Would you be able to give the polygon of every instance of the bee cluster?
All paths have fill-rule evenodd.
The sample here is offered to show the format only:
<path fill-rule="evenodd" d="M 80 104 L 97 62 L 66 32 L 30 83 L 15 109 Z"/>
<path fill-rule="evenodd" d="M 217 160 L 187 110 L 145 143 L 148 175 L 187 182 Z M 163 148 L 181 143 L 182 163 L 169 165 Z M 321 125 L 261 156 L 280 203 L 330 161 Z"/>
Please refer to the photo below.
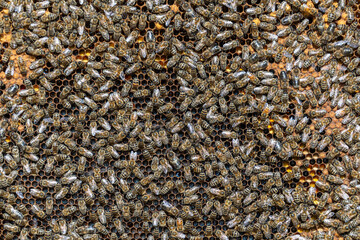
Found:
<path fill-rule="evenodd" d="M 360 115 L 360 33 L 358 25 L 358 4 L 353 0 L 289 0 L 285 1 L 263 0 L 56 0 L 0 0 L 0 7 L 0 78 L 0 211 L 1 239 L 89 240 L 104 239 L 222 239 L 360 239 Z"/>

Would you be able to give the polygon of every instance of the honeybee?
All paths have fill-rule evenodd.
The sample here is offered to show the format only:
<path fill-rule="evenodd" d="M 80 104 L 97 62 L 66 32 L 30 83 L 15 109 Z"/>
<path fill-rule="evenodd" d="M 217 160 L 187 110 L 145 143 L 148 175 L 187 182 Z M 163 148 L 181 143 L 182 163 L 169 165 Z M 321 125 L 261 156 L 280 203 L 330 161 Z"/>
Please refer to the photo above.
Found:
<path fill-rule="evenodd" d="M 78 152 L 79 154 L 84 156 L 88 158 L 92 158 L 93 157 L 93 153 L 89 150 L 86 149 L 82 147 L 80 147 L 79 149 L 78 147 Z"/>
<path fill-rule="evenodd" d="M 94 226 L 101 234 L 106 235 L 109 233 L 105 226 L 100 223 L 101 222 L 96 222 L 94 225 Z"/>
<path fill-rule="evenodd" d="M 26 76 L 27 72 L 26 64 L 24 60 L 20 55 L 18 58 L 18 65 L 20 72 L 23 76 Z"/>
<path fill-rule="evenodd" d="M 5 49 L 5 51 L 2 57 L 2 61 L 5 63 L 8 63 L 10 59 L 12 54 L 10 50 L 9 49 Z"/>
<path fill-rule="evenodd" d="M 77 207 L 75 206 L 71 206 L 66 208 L 62 211 L 63 216 L 69 216 L 76 212 L 77 211 Z"/>
<path fill-rule="evenodd" d="M 43 191 L 36 189 L 32 188 L 34 189 L 30 189 L 30 194 L 35 197 L 38 198 L 45 198 L 45 193 Z"/>
<path fill-rule="evenodd" d="M 164 209 L 166 211 L 170 214 L 174 216 L 176 216 L 179 212 L 179 210 L 174 206 L 165 200 L 163 200 L 161 204 L 161 205 Z"/>
<path fill-rule="evenodd" d="M 20 232 L 20 227 L 10 223 L 5 223 L 4 225 L 4 229 L 8 231 L 16 233 L 14 232 Z"/>
<path fill-rule="evenodd" d="M 355 18 L 355 15 L 353 9 L 350 7 L 346 7 L 345 10 L 347 14 L 347 17 L 346 22 L 349 23 L 353 22 Z"/>
<path fill-rule="evenodd" d="M 331 190 L 331 186 L 326 182 L 320 181 L 316 181 L 318 182 L 315 182 L 316 187 L 320 188 L 322 190 L 329 192 Z"/>
<path fill-rule="evenodd" d="M 13 206 L 9 204 L 5 204 L 5 208 L 4 208 L 6 212 L 7 213 L 12 217 L 15 219 L 23 219 L 24 217 L 24 215 L 18 210 L 13 207 Z"/>
<path fill-rule="evenodd" d="M 45 218 L 45 212 L 42 210 L 41 209 L 37 204 L 33 204 L 31 207 L 32 212 L 37 216 L 42 219 Z"/>
<path fill-rule="evenodd" d="M 6 78 L 10 78 L 14 76 L 15 67 L 14 60 L 10 60 L 8 63 L 8 65 L 6 69 L 5 70 L 5 74 Z"/>
<path fill-rule="evenodd" d="M 55 199 L 58 200 L 59 200 L 65 197 L 69 190 L 67 187 L 64 187 L 60 189 L 54 196 Z"/>

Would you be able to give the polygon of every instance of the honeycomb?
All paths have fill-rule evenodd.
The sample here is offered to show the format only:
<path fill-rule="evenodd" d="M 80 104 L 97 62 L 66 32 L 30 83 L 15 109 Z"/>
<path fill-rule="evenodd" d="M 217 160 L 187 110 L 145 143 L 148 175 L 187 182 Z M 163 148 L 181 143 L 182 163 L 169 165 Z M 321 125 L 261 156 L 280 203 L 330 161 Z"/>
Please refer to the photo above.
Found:
<path fill-rule="evenodd" d="M 241 1 L 183 0 L 116 0 L 6 1 L 0 0 L 0 116 L 0 227 L 0 239 L 52 239 L 56 240 L 135 239 L 244 239 L 360 239 L 359 191 L 360 143 L 359 121 L 360 105 L 359 68 L 360 58 L 359 5 L 356 1 L 256 0 Z"/>

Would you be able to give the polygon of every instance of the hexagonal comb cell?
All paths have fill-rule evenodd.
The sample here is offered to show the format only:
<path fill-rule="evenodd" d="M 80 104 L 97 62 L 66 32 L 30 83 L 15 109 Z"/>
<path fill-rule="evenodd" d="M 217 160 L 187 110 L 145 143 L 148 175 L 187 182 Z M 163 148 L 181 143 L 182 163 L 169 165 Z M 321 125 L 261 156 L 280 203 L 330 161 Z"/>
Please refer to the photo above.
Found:
<path fill-rule="evenodd" d="M 31 1 L 24 2 L 0 0 L 0 181 L 1 239 L 222 239 L 359 239 L 358 199 L 360 156 L 359 106 L 360 100 L 359 90 L 360 36 L 358 25 L 359 7 L 355 1 L 306 1 L 300 0 L 278 1 L 259 0 L 223 1 L 183 0 Z"/>

